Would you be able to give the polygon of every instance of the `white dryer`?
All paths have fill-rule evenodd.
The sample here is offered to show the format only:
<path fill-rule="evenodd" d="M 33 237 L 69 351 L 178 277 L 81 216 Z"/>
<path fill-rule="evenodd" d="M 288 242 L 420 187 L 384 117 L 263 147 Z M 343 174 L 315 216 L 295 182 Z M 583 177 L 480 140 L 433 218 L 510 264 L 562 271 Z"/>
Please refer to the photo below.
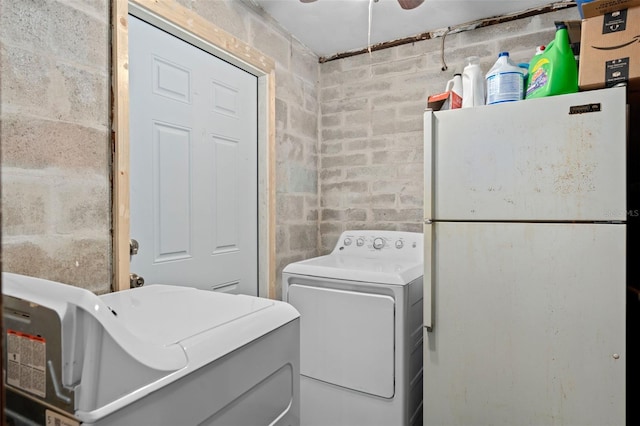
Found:
<path fill-rule="evenodd" d="M 283 300 L 293 305 L 300 313 L 300 365 L 301 425 L 363 426 L 382 425 L 387 426 L 422 425 L 422 371 L 423 237 L 420 232 L 366 231 L 344 231 L 331 254 L 290 264 L 283 270 Z"/>

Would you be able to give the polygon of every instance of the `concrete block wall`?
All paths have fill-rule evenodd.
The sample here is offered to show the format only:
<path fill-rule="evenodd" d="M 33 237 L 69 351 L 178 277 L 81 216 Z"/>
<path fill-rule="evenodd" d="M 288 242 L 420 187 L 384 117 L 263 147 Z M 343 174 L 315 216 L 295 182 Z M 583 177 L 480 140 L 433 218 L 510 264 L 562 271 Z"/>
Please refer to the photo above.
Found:
<path fill-rule="evenodd" d="M 0 0 L 0 112 L 2 147 L 2 244 L 3 270 L 41 277 L 88 288 L 97 293 L 108 292 L 111 285 L 111 209 L 110 73 L 109 0 Z M 178 0 L 182 4 L 243 41 L 276 60 L 277 256 L 278 289 L 282 267 L 292 261 L 317 255 L 318 157 L 318 58 L 260 11 L 239 0 Z"/>
<path fill-rule="evenodd" d="M 111 276 L 109 84 L 109 10 L 107 1 L 3 0 L 0 4 L 0 78 L 1 113 L 0 126 L 2 161 L 2 270 L 31 275 L 84 287 L 98 293 L 109 292 Z"/>
<path fill-rule="evenodd" d="M 428 95 L 442 92 L 448 80 L 456 73 L 462 72 L 465 58 L 472 55 L 480 56 L 483 71 L 487 72 L 495 62 L 500 51 L 508 51 L 515 62 L 528 62 L 535 52 L 536 45 L 549 43 L 555 35 L 555 20 L 580 19 L 576 8 L 562 10 L 446 36 L 444 54 L 447 70 L 442 72 L 441 37 L 323 63 L 320 67 L 320 179 L 319 251 L 322 255 L 332 249 L 342 231 L 353 229 L 380 229 L 422 232 L 423 170 L 423 113 Z"/>

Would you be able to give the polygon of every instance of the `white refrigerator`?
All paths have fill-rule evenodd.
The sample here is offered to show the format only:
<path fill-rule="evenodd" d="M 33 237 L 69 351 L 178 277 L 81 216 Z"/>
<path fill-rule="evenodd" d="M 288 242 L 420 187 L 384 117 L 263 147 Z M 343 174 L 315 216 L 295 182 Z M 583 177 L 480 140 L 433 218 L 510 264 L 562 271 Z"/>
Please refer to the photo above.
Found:
<path fill-rule="evenodd" d="M 480 107 L 424 113 L 425 159 L 424 425 L 489 425 L 625 425 L 626 185 L 626 91 L 625 87 Z"/>

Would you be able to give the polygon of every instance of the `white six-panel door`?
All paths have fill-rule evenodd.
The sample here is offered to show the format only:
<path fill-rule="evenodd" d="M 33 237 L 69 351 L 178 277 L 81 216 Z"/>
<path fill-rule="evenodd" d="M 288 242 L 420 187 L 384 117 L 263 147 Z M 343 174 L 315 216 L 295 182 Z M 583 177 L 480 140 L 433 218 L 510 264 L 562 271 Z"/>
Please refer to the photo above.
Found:
<path fill-rule="evenodd" d="M 193 286 L 201 288 L 257 295 L 257 289 L 257 78 L 250 74 L 151 25 L 130 15 L 129 19 L 131 208 L 131 237 L 140 243 L 139 253 L 132 257 L 131 271 L 144 277 L 145 282 Z"/>

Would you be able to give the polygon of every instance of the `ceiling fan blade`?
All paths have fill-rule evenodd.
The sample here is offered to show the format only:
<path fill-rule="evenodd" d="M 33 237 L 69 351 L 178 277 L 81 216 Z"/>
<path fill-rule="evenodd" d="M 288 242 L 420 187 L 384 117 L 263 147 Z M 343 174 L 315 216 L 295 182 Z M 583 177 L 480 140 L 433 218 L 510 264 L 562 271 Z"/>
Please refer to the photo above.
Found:
<path fill-rule="evenodd" d="M 406 10 L 413 9 L 421 5 L 424 1 L 425 0 L 398 0 L 398 2 L 402 8 Z"/>

